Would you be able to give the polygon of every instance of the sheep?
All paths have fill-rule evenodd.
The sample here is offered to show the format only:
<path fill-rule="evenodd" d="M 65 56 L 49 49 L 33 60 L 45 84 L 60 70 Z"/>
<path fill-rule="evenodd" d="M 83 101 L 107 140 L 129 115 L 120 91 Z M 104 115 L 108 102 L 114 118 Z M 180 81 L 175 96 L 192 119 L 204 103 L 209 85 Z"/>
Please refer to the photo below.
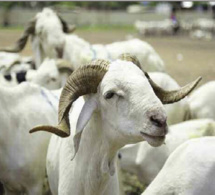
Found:
<path fill-rule="evenodd" d="M 144 142 L 137 144 L 130 145 L 120 150 L 120 156 L 121 154 L 120 163 L 122 169 L 130 172 L 137 175 L 140 181 L 146 185 L 150 184 L 159 172 L 167 159 L 176 148 L 183 143 L 188 140 L 193 138 L 205 136 L 215 136 L 215 121 L 211 119 L 197 119 L 195 120 L 187 121 L 174 125 L 170 126 L 169 131 L 166 137 L 165 144 L 158 148 L 154 148 Z"/>
<path fill-rule="evenodd" d="M 178 101 L 186 96 L 198 83 L 199 79 L 183 88 L 175 91 L 166 91 L 156 85 L 146 72 L 142 72 L 138 66 L 138 61 L 134 56 L 122 55 L 119 59 L 110 63 L 105 60 L 97 60 L 76 70 L 68 79 L 62 91 L 60 99 L 58 117 L 59 115 L 59 124 L 57 127 L 51 126 L 38 126 L 30 130 L 30 134 L 37 131 L 47 131 L 56 134 L 52 136 L 48 149 L 47 160 L 47 171 L 50 187 L 53 195 L 80 194 L 119 194 L 119 190 L 116 161 L 116 156 L 118 149 L 129 143 L 136 143 L 145 140 L 154 147 L 159 146 L 163 143 L 167 132 L 166 114 L 162 103 L 172 103 Z M 69 133 L 76 128 L 76 132 Z M 58 137 L 68 137 L 64 139 Z M 71 105 L 73 107 L 70 113 Z"/>
<path fill-rule="evenodd" d="M 46 157 L 48 145 L 50 138 L 50 134 L 44 133 L 36 134 L 32 136 L 29 135 L 28 130 L 38 124 L 48 123 L 49 124 L 53 124 L 57 123 L 57 108 L 60 94 L 60 90 L 52 91 L 46 90 L 46 89 L 34 84 L 26 82 L 12 88 L 4 87 L 0 86 L 0 116 L 1 114 L 0 121 L 1 124 L 0 129 L 0 182 L 2 182 L 4 186 L 5 192 L 7 195 L 12 194 L 18 194 L 37 195 L 46 194 L 47 179 L 45 178 L 46 174 Z"/>
<path fill-rule="evenodd" d="M 17 72 L 25 70 L 26 71 L 30 69 L 34 68 L 34 62 L 32 58 L 30 57 L 22 57 L 17 54 L 8 53 L 4 52 L 0 52 L 0 72 L 5 73 Z"/>
<path fill-rule="evenodd" d="M 48 89 L 58 89 L 62 87 L 65 83 L 66 80 L 69 75 L 73 71 L 71 67 L 70 63 L 64 60 L 58 60 L 50 59 L 46 58 L 41 65 L 38 70 L 33 70 L 23 71 L 16 73 L 1 75 L 0 76 L 0 85 L 3 86 L 15 86 L 20 83 L 26 81 L 35 83 L 40 85 Z"/>
<path fill-rule="evenodd" d="M 154 180 L 142 194 L 143 195 L 170 195 L 174 194 L 181 195 L 203 195 L 201 194 L 209 195 L 213 195 L 215 191 L 214 179 L 215 175 L 215 171 L 214 167 L 215 161 L 215 157 L 214 153 L 215 147 L 215 137 L 205 137 L 203 138 L 199 138 L 187 141 L 176 149 L 170 156 L 162 169 Z"/>
<path fill-rule="evenodd" d="M 41 64 L 45 58 L 46 57 L 52 58 L 56 56 L 59 58 L 62 57 L 62 52 L 61 50 L 64 43 L 64 40 L 62 40 L 62 35 L 65 35 L 62 33 L 70 33 L 74 31 L 75 30 L 75 26 L 68 25 L 58 14 L 54 13 L 51 9 L 47 8 L 45 8 L 43 12 L 38 13 L 35 18 L 30 21 L 21 37 L 17 42 L 15 46 L 6 48 L 1 48 L 0 51 L 4 51 L 8 52 L 15 53 L 22 51 L 24 48 L 30 35 L 32 36 L 32 48 L 34 53 L 36 69 L 38 69 Z M 44 26 L 46 31 L 41 31 Z M 45 57 L 43 51 L 45 51 L 46 56 Z M 45 39 L 45 36 L 49 37 L 47 38 L 49 39 Z M 50 34 L 54 36 L 48 36 L 49 35 Z M 38 36 L 41 35 L 43 36 Z"/>
<path fill-rule="evenodd" d="M 117 42 L 110 44 L 105 45 L 99 44 L 94 44 L 92 45 L 88 42 L 81 38 L 76 35 L 68 35 L 67 31 L 62 30 L 68 27 L 67 23 L 60 18 L 52 9 L 44 8 L 42 12 L 38 13 L 34 19 L 29 23 L 21 38 L 17 42 L 15 46 L 11 48 L 1 49 L 1 51 L 15 52 L 23 50 L 29 36 L 32 36 L 32 47 L 36 62 L 36 66 L 38 67 L 45 57 L 54 58 L 62 58 L 70 61 L 73 66 L 74 70 L 80 66 L 97 58 L 112 60 L 116 59 L 120 54 L 125 53 L 130 53 L 136 55 L 139 60 L 140 60 L 142 68 L 148 71 L 165 71 L 165 67 L 163 61 L 153 48 L 149 44 L 138 39 L 134 39 L 126 41 Z"/>
<path fill-rule="evenodd" d="M 8 65 L 19 59 L 20 57 L 19 55 L 14 53 L 0 52 L 0 68 L 2 69 L 3 67 Z"/>
<path fill-rule="evenodd" d="M 174 28 L 174 24 L 171 19 L 166 19 L 162 21 L 141 21 L 137 20 L 134 25 L 136 29 L 140 34 L 145 36 L 148 35 L 172 35 L 173 33 Z"/>
<path fill-rule="evenodd" d="M 195 30 L 202 30 L 202 31 L 214 33 L 215 29 L 215 24 L 214 20 L 205 18 L 201 18 L 197 19 L 196 21 L 194 21 L 192 29 Z"/>
<path fill-rule="evenodd" d="M 186 119 L 210 118 L 215 120 L 215 105 L 214 101 L 215 93 L 215 81 L 211 81 L 207 83 L 198 88 L 195 92 L 192 93 L 188 99 L 188 103 L 189 107 L 188 111 L 185 117 L 186 117 Z"/>
<path fill-rule="evenodd" d="M 31 69 L 35 69 L 35 64 L 33 59 L 31 58 L 33 57 L 20 57 L 18 60 L 14 61 L 10 64 L 2 66 L 1 72 L 4 74 L 13 73 L 17 73 L 23 71 L 27 71 Z"/>
<path fill-rule="evenodd" d="M 212 39 L 215 31 L 215 22 L 213 20 L 205 18 L 200 18 L 195 21 L 191 23 L 190 27 L 189 31 L 190 30 L 189 36 L 193 39 L 199 39 L 208 40 L 208 41 Z"/>
<path fill-rule="evenodd" d="M 189 107 L 188 105 L 187 98 L 183 98 L 185 99 L 179 101 L 178 103 L 164 105 L 167 115 L 167 124 L 170 125 L 176 124 L 184 121 L 186 116 L 189 111 Z M 127 145 L 119 151 L 122 158 L 120 162 L 122 169 L 130 172 L 135 174 L 138 172 L 136 162 L 135 164 L 135 160 L 137 157 L 138 151 L 141 147 L 141 143 L 137 143 L 139 144 L 135 144 Z M 168 74 L 159 72 L 150 72 L 149 75 L 155 83 L 166 90 L 175 90 L 180 88 L 180 87 L 176 81 L 171 77 Z M 140 173 L 140 180 L 143 182 L 148 184 L 151 180 L 152 179 L 144 178 Z M 143 144 L 144 146 L 148 144 Z M 148 147 L 146 147 L 147 151 Z"/>
<path fill-rule="evenodd" d="M 194 30 L 190 32 L 189 36 L 193 39 L 197 39 L 208 40 L 208 41 L 212 39 L 212 33 L 210 32 L 205 31 L 201 30 Z"/>

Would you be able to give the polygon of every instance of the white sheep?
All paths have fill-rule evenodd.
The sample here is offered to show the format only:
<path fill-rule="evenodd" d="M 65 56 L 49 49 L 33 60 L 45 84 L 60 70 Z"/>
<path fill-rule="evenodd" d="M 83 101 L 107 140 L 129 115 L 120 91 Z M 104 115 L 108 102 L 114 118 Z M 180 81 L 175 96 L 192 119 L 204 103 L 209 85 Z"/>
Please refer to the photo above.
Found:
<path fill-rule="evenodd" d="M 214 152 L 215 148 L 215 137 L 205 137 L 203 138 L 194 139 L 186 142 L 180 146 L 172 153 L 159 173 L 152 183 L 148 187 L 142 194 L 143 195 L 180 195 L 213 195 L 215 192 L 215 181 L 214 183 L 215 171 L 214 167 L 215 161 L 215 156 Z"/>
<path fill-rule="evenodd" d="M 29 135 L 29 130 L 36 125 L 45 123 L 52 124 L 57 123 L 57 108 L 60 91 L 50 91 L 37 85 L 26 82 L 12 88 L 4 87 L 0 87 L 0 125 L 0 177 L 0 181 L 3 183 L 6 194 L 18 194 L 37 195 L 46 194 L 46 190 L 43 186 L 47 186 L 46 171 L 46 157 L 48 145 L 50 138 L 50 134 L 45 133 L 41 133 L 33 136 Z"/>
<path fill-rule="evenodd" d="M 3 70 L 1 69 L 9 65 L 15 61 L 16 61 L 20 58 L 19 54 L 14 53 L 0 52 L 0 70 Z"/>
<path fill-rule="evenodd" d="M 172 35 L 173 33 L 174 27 L 174 23 L 169 19 L 164 19 L 166 20 L 158 21 L 141 21 L 137 20 L 134 25 L 136 29 L 140 34 L 145 36 L 150 35 Z"/>
<path fill-rule="evenodd" d="M 32 68 L 34 68 L 34 62 L 32 58 L 30 57 L 24 57 L 14 53 L 0 52 L 0 72 L 3 73 L 9 73 L 13 72 L 26 71 Z"/>
<path fill-rule="evenodd" d="M 47 158 L 47 171 L 51 190 L 54 195 L 71 194 L 81 195 L 86 194 L 90 195 L 103 194 L 119 194 L 118 176 L 115 171 L 117 169 L 116 162 L 116 155 L 118 150 L 126 144 L 139 142 L 145 140 L 152 146 L 160 146 L 164 141 L 167 128 L 165 111 L 161 102 L 166 103 L 172 103 L 181 99 L 187 95 L 196 85 L 199 80 L 183 88 L 176 91 L 165 91 L 154 83 L 150 78 L 147 73 L 143 73 L 138 67 L 133 64 L 137 62 L 134 57 L 124 56 L 117 60 L 111 63 L 103 60 L 98 60 L 76 70 L 69 78 L 61 94 L 59 109 L 59 124 L 57 127 L 49 126 L 42 126 L 36 127 L 29 132 L 33 132 L 43 130 L 57 134 L 59 136 L 68 138 L 62 139 L 53 134 L 50 143 Z M 69 112 L 72 105 L 73 107 L 70 116 L 69 122 Z M 77 98 L 84 95 L 84 98 Z"/>
<path fill-rule="evenodd" d="M 132 173 L 136 174 L 141 182 L 147 185 L 151 183 L 163 166 L 166 160 L 177 147 L 186 141 L 193 138 L 205 136 L 215 136 L 215 121 L 211 119 L 198 119 L 189 121 L 170 126 L 169 131 L 166 137 L 165 144 L 158 148 L 154 148 L 144 142 L 127 146 L 120 150 L 121 159 L 120 160 L 121 168 Z"/>
<path fill-rule="evenodd" d="M 21 51 L 24 47 L 26 43 L 29 36 L 33 37 L 32 38 L 32 46 L 34 54 L 37 68 L 41 63 L 45 57 L 54 58 L 62 58 L 70 61 L 74 67 L 72 69 L 77 69 L 81 65 L 97 58 L 107 59 L 112 60 L 116 59 L 120 54 L 125 53 L 129 53 L 133 54 L 137 56 L 141 63 L 142 69 L 149 71 L 165 71 L 165 67 L 163 61 L 153 48 L 147 43 L 141 40 L 137 39 L 119 42 L 114 43 L 105 45 L 99 44 L 92 45 L 88 42 L 81 38 L 75 35 L 68 35 L 68 26 L 54 11 L 48 8 L 44 8 L 42 12 L 38 13 L 35 18 L 31 21 L 20 39 L 16 43 L 15 47 L 11 48 L 1 49 L 3 51 L 14 52 Z"/>
<path fill-rule="evenodd" d="M 197 90 L 190 95 L 188 99 L 189 111 L 187 114 L 186 118 L 190 119 L 199 118 L 210 118 L 215 120 L 215 105 L 214 101 L 215 93 L 215 81 L 211 81 L 207 83 L 198 88 Z"/>
<path fill-rule="evenodd" d="M 22 82 L 26 81 L 38 84 L 48 89 L 58 89 L 62 87 L 65 84 L 66 80 L 73 70 L 72 69 L 70 63 L 64 60 L 59 60 L 49 59 L 47 57 L 37 71 L 32 69 L 27 71 L 21 71 L 21 72 L 2 75 L 0 75 L 0 85 L 3 86 L 11 86 L 9 87 L 15 86 Z"/>
<path fill-rule="evenodd" d="M 197 20 L 193 22 L 193 26 L 192 29 L 195 30 L 202 30 L 202 31 L 214 33 L 215 31 L 215 23 L 213 19 L 204 18 L 201 18 L 197 19 Z"/>
<path fill-rule="evenodd" d="M 190 32 L 189 36 L 193 39 L 197 39 L 208 40 L 208 41 L 212 39 L 212 33 L 210 32 L 205 31 L 201 30 L 194 30 Z"/>

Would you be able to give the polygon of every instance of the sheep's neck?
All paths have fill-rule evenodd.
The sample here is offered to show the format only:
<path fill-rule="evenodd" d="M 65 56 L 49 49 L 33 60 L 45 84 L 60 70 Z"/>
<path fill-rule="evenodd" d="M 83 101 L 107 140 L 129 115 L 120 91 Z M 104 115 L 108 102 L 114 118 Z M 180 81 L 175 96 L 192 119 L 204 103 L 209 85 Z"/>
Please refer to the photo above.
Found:
<path fill-rule="evenodd" d="M 101 122 L 100 114 L 94 113 L 84 130 L 82 134 L 81 142 L 79 148 L 77 155 L 74 160 L 77 162 L 76 171 L 81 172 L 77 174 L 83 177 L 78 179 L 83 182 L 83 193 L 90 195 L 103 194 L 105 188 L 109 185 L 110 181 L 109 179 L 111 175 L 115 174 L 115 158 L 119 146 L 116 145 L 113 140 L 109 139 L 105 134 L 105 130 Z M 82 167 L 82 170 L 78 169 L 78 167 Z M 114 178 L 112 176 L 111 180 L 115 179 Z M 115 175 L 115 178 L 118 177 Z"/>

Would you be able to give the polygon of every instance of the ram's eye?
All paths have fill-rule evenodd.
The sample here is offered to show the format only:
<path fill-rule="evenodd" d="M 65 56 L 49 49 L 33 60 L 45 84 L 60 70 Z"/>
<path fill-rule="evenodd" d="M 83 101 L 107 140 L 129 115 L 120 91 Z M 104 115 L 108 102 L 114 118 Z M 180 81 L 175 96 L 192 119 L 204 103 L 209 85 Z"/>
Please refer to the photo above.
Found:
<path fill-rule="evenodd" d="M 114 92 L 107 92 L 104 96 L 105 99 L 110 99 L 114 96 Z"/>

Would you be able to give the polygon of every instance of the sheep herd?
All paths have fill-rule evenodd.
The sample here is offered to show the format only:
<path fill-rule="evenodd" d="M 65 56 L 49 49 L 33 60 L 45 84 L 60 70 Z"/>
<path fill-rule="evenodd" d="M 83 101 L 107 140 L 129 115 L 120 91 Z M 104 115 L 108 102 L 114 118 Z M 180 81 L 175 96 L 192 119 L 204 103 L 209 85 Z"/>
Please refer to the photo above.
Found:
<path fill-rule="evenodd" d="M 210 40 L 214 37 L 215 31 L 215 22 L 213 19 L 207 18 L 199 18 L 192 21 L 186 20 L 182 20 L 176 24 L 172 19 L 166 19 L 158 21 L 143 21 L 139 20 L 135 21 L 134 26 L 136 30 L 140 35 L 145 36 L 168 36 L 176 34 L 188 35 L 191 39 L 195 39 Z"/>
<path fill-rule="evenodd" d="M 215 82 L 212 81 L 194 90 L 200 81 L 201 77 L 183 87 L 179 86 L 173 78 L 167 74 L 164 62 L 154 49 L 147 43 L 139 39 L 135 39 L 107 44 L 92 44 L 72 33 L 75 27 L 68 25 L 59 14 L 49 8 L 45 8 L 30 21 L 19 40 L 12 47 L 0 48 L 0 124 L 0 195 L 13 195 L 17 194 L 36 195 L 119 195 L 124 194 L 120 175 L 122 170 L 135 174 L 141 183 L 148 187 L 141 195 L 210 195 L 215 194 L 215 187 L 213 179 L 215 178 L 215 156 L 212 151 L 215 146 L 215 106 L 214 102 L 215 92 Z M 33 57 L 22 57 L 17 53 L 23 50 L 29 38 L 31 39 Z"/>

